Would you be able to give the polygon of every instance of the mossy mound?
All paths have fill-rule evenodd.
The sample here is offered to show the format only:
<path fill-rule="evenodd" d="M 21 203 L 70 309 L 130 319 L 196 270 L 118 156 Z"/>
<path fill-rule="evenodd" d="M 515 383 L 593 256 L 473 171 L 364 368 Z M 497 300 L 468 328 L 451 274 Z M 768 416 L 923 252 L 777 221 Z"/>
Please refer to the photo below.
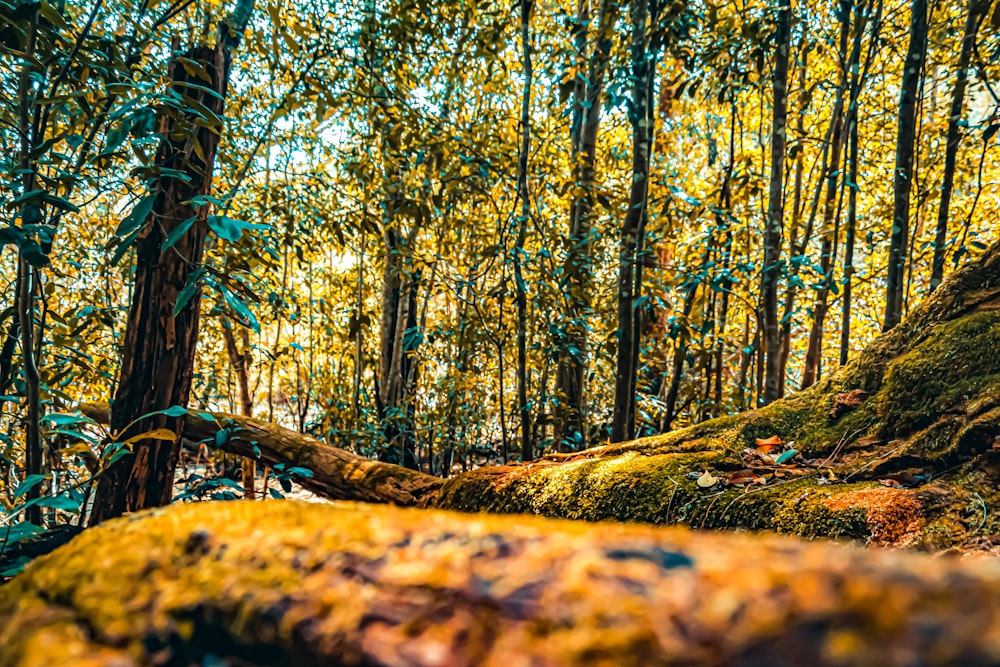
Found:
<path fill-rule="evenodd" d="M 993 448 L 1000 435 L 1000 261 L 998 247 L 955 274 L 899 326 L 876 340 L 845 367 L 810 389 L 761 409 L 708 422 L 663 435 L 551 458 L 527 465 L 477 470 L 449 481 L 431 502 L 435 506 L 468 511 L 521 512 L 580 519 L 615 519 L 656 523 L 680 523 L 696 527 L 766 529 L 806 536 L 851 537 L 879 543 L 937 548 L 959 545 L 976 535 L 1000 533 L 1000 455 Z M 768 486 L 701 488 L 688 476 L 706 470 L 721 477 L 749 465 L 743 451 L 772 436 L 794 443 L 806 461 L 792 461 L 787 472 L 777 469 Z M 889 512 L 883 505 L 889 490 L 899 509 Z"/>
<path fill-rule="evenodd" d="M 331 506 L 289 502 L 266 503 L 198 503 L 142 513 L 93 528 L 34 564 L 0 592 L 0 667 L 223 664 L 238 665 L 724 665 L 993 665 L 1000 660 L 1000 567 L 989 561 L 962 563 L 896 552 L 874 551 L 763 536 L 695 533 L 685 529 L 462 514 L 346 503 Z"/>

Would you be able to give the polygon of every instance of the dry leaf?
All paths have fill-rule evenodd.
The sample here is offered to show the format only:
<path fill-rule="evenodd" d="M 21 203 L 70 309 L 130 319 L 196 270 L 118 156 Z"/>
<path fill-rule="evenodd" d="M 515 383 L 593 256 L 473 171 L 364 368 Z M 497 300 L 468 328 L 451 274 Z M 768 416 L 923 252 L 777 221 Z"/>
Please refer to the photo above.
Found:
<path fill-rule="evenodd" d="M 697 479 L 697 485 L 702 488 L 709 488 L 713 486 L 719 482 L 719 478 L 713 476 L 710 472 L 706 471 Z"/>

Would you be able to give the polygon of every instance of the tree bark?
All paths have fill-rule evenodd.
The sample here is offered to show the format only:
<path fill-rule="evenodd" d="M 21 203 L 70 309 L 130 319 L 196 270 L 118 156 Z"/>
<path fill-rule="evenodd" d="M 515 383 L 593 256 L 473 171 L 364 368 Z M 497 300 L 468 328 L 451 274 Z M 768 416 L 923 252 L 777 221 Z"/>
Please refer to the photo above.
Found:
<path fill-rule="evenodd" d="M 205 212 L 191 205 L 192 198 L 208 193 L 221 129 L 195 125 L 191 118 L 163 119 L 163 138 L 155 159 L 162 172 L 156 181 L 154 207 L 137 241 L 135 281 L 126 331 L 120 380 L 111 416 L 111 429 L 122 439 L 164 427 L 180 434 L 184 419 L 160 415 L 144 418 L 149 413 L 188 403 L 199 324 L 200 290 L 197 286 L 185 304 L 177 300 L 198 277 L 206 237 Z M 90 521 L 92 525 L 125 513 L 170 502 L 180 443 L 153 439 L 136 442 L 132 454 L 117 461 L 99 480 Z M 174 59 L 170 64 L 170 76 L 174 91 L 222 118 L 232 52 L 252 12 L 253 2 L 240 1 L 230 23 L 223 23 L 216 47 L 196 46 L 185 52 L 183 57 L 202 66 L 212 81 L 208 84 Z M 168 251 L 162 248 L 169 234 L 181 234 Z M 188 231 L 181 233 L 175 231 L 186 226 Z"/>
<path fill-rule="evenodd" d="M 419 276 L 410 274 L 405 265 L 405 256 L 410 239 L 404 239 L 397 230 L 390 227 L 385 230 L 384 274 L 382 308 L 380 382 L 376 393 L 379 413 L 386 444 L 379 456 L 386 462 L 401 464 L 416 470 L 417 465 L 412 434 L 412 367 L 416 350 L 417 314 L 416 293 Z"/>
<path fill-rule="evenodd" d="M 946 151 L 940 203 L 938 213 L 930 285 L 932 291 L 939 286 L 943 278 L 949 214 L 959 147 L 961 139 L 961 121 L 968 78 L 968 71 L 975 45 L 980 21 L 989 4 L 980 0 L 969 0 L 966 19 L 956 71 L 956 79 L 953 89 L 947 130 Z"/>
<path fill-rule="evenodd" d="M 889 331 L 902 320 L 905 270 L 909 229 L 910 194 L 913 179 L 914 149 L 917 104 L 920 93 L 919 87 L 927 46 L 927 18 L 928 8 L 926 0 L 913 0 L 911 8 L 911 21 L 908 51 L 904 63 L 898 115 L 895 167 L 893 185 L 893 219 L 890 239 L 888 268 L 886 282 L 886 298 L 883 331 Z"/>
<path fill-rule="evenodd" d="M 777 0 L 773 90 L 773 107 L 771 149 L 771 166 L 767 220 L 765 226 L 763 264 L 761 275 L 761 305 L 764 334 L 765 370 L 763 400 L 765 405 L 777 400 L 780 393 L 780 322 L 778 317 L 777 288 L 781 270 L 781 251 L 783 219 L 783 179 L 786 141 L 787 109 L 787 82 L 789 58 L 791 13 L 790 0 Z"/>
<path fill-rule="evenodd" d="M 296 476 L 296 483 L 318 495 L 333 500 L 354 500 L 410 506 L 419 504 L 435 493 L 443 483 L 442 479 L 396 465 L 365 458 L 335 447 L 305 434 L 270 423 L 240 415 L 191 411 L 184 422 L 183 439 L 196 443 L 207 441 L 214 445 L 218 431 L 226 429 L 225 438 L 216 444 L 223 451 L 246 457 L 257 457 L 256 446 L 260 461 L 271 467 L 281 465 L 286 469 L 297 467 L 310 471 L 312 476 Z M 103 403 L 85 403 L 77 407 L 83 414 L 99 423 L 108 423 L 108 405 Z"/>
<path fill-rule="evenodd" d="M 840 366 L 845 365 L 849 359 L 854 266 L 853 266 L 857 224 L 857 196 L 860 189 L 859 182 L 859 133 L 858 128 L 860 91 L 863 78 L 859 68 L 851 68 L 850 100 L 847 117 L 848 147 L 849 151 L 846 184 L 848 188 L 848 207 L 845 237 L 845 251 L 843 267 L 842 310 L 840 352 Z M 860 52 L 860 47 L 866 28 L 867 19 L 871 10 L 867 2 L 862 1 L 857 4 L 858 18 L 855 22 L 855 30 L 853 52 Z M 875 20 L 879 20 L 880 6 Z"/>

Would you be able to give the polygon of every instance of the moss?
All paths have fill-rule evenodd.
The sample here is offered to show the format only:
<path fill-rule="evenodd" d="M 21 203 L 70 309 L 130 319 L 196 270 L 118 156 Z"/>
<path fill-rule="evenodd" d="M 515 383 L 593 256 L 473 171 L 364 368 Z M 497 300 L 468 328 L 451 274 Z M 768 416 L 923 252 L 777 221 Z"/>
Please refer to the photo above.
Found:
<path fill-rule="evenodd" d="M 1000 355 L 986 352 L 1000 349 L 1000 311 L 986 310 L 974 312 L 956 320 L 937 324 L 931 336 L 919 345 L 895 359 L 888 366 L 883 389 L 878 398 L 880 413 L 884 421 L 886 435 L 896 437 L 909 434 L 927 427 L 942 415 L 980 397 L 984 392 L 994 394 L 1000 386 Z"/>
<path fill-rule="evenodd" d="M 264 503 L 191 503 L 106 523 L 38 561 L 0 593 L 0 667 L 185 664 L 300 664 L 513 665 L 780 664 L 782 660 L 811 665 L 907 664 L 975 666 L 1000 663 L 1000 569 L 764 536 L 707 534 L 677 529 L 448 513 L 350 504 Z M 807 514 L 827 500 L 807 498 L 795 506 Z"/>

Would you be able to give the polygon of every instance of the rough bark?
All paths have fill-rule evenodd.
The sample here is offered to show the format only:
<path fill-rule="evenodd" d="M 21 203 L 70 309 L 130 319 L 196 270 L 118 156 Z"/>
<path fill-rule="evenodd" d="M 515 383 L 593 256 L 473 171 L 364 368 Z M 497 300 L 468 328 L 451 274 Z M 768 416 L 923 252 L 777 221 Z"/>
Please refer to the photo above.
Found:
<path fill-rule="evenodd" d="M 185 306 L 176 309 L 175 304 L 201 263 L 207 231 L 203 215 L 189 201 L 210 191 L 212 171 L 221 128 L 196 127 L 190 119 L 176 120 L 165 118 L 157 162 L 164 172 L 156 181 L 154 207 L 137 241 L 135 279 L 126 332 L 119 386 L 111 416 L 111 430 L 120 433 L 129 428 L 128 436 L 160 428 L 180 431 L 182 420 L 161 415 L 141 420 L 141 416 L 188 402 L 199 323 L 200 292 L 197 288 Z M 126 512 L 169 503 L 179 450 L 177 444 L 157 439 L 135 443 L 133 454 L 118 461 L 99 481 L 90 521 L 94 524 Z M 192 47 L 183 57 L 200 64 L 212 79 L 210 85 L 186 69 L 175 58 L 170 74 L 175 90 L 221 117 L 228 83 L 230 56 L 221 39 L 217 47 Z M 169 234 L 186 225 L 190 228 L 165 252 L 162 247 Z M 185 221 L 200 218 L 193 226 Z"/>
<path fill-rule="evenodd" d="M 848 85 L 848 73 L 859 66 L 861 47 L 860 40 L 855 42 L 849 59 L 847 53 L 853 0 L 841 0 L 839 4 L 841 20 L 839 43 L 839 60 L 842 65 L 832 115 L 832 143 L 830 149 L 830 167 L 826 177 L 826 192 L 824 202 L 820 264 L 822 276 L 821 287 L 817 290 L 801 385 L 803 389 L 815 383 L 820 374 L 820 365 L 823 353 L 824 324 L 828 309 L 828 296 L 833 286 L 833 272 L 838 238 L 840 207 L 837 194 L 843 192 L 840 183 L 843 167 L 841 156 L 847 133 L 845 127 L 844 100 Z"/>
<path fill-rule="evenodd" d="M 377 403 L 386 443 L 379 456 L 387 462 L 402 464 L 416 470 L 417 462 L 413 444 L 412 395 L 414 388 L 413 362 L 418 343 L 417 328 L 417 304 L 416 299 L 419 274 L 410 271 L 406 265 L 405 254 L 412 245 L 412 238 L 406 238 L 396 229 L 387 226 L 384 235 L 384 277 L 382 301 L 380 379 L 377 394 Z M 390 221 L 392 215 L 386 214 Z"/>
<path fill-rule="evenodd" d="M 513 262 L 517 316 L 517 396 L 520 427 L 521 458 L 524 462 L 534 459 L 534 450 L 531 431 L 531 417 L 528 399 L 527 324 L 528 315 L 527 292 L 522 270 L 525 258 L 524 248 L 530 216 L 530 195 L 528 181 L 528 170 L 531 140 L 531 99 L 533 80 L 533 70 L 530 23 L 534 0 L 520 0 L 520 33 L 524 78 L 521 108 L 521 141 L 518 159 L 518 194 L 520 202 L 520 216 L 518 220 Z"/>
<path fill-rule="evenodd" d="M 242 352 L 237 342 L 230 322 L 227 316 L 222 315 L 220 322 L 231 367 L 236 377 L 239 395 L 240 407 L 240 414 L 247 416 L 253 416 L 253 401 L 250 390 L 247 363 L 247 357 L 250 351 L 249 331 L 244 327 L 241 328 L 241 334 Z M 256 495 L 255 483 L 256 473 L 256 463 L 253 458 L 245 457 L 242 462 L 241 468 L 242 484 L 244 491 L 243 497 L 248 500 L 254 499 Z"/>
<path fill-rule="evenodd" d="M 599 526 L 526 517 L 514 523 L 504 518 L 353 505 L 329 506 L 289 503 L 200 503 L 144 513 L 90 530 L 34 565 L 0 591 L 0 666 L 202 664 L 304 665 L 566 665 L 885 665 L 992 665 L 1000 662 L 1000 572 L 989 565 L 761 536 L 700 534 L 684 530 L 610 524 Z"/>

